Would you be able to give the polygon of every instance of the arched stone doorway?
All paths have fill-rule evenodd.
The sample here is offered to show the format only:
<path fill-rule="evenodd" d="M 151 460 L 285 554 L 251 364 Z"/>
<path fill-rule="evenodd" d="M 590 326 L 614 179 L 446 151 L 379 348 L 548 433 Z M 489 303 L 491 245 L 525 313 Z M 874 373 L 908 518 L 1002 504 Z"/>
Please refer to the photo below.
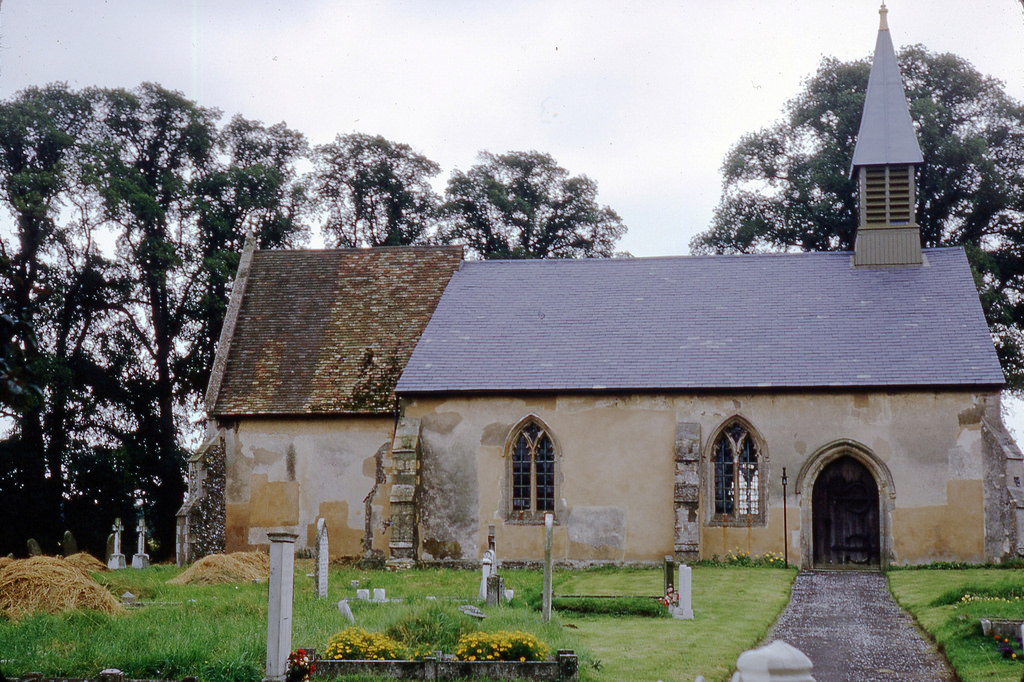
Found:
<path fill-rule="evenodd" d="M 800 535 L 801 567 L 887 567 L 891 554 L 890 515 L 895 497 L 895 489 L 891 474 L 885 464 L 864 445 L 855 441 L 844 439 L 831 442 L 820 448 L 805 462 L 797 476 L 796 491 L 800 498 L 801 531 Z"/>
<path fill-rule="evenodd" d="M 878 492 L 874 478 L 865 466 L 852 457 L 844 455 L 824 467 L 814 483 L 812 495 L 813 543 L 813 566 L 818 567 L 879 566 L 880 536 Z"/>

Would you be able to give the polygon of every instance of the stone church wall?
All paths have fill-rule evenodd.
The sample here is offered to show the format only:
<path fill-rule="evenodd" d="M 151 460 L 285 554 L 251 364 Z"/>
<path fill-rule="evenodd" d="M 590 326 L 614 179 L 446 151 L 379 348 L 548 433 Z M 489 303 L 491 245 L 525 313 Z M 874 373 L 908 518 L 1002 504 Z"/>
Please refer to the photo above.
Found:
<path fill-rule="evenodd" d="M 695 395 L 421 398 L 406 401 L 405 416 L 421 419 L 420 559 L 476 561 L 486 547 L 488 526 L 495 525 L 500 559 L 532 561 L 542 558 L 541 526 L 508 518 L 507 440 L 515 426 L 531 415 L 548 427 L 557 449 L 556 557 L 564 562 L 656 561 L 696 543 L 699 557 L 721 556 L 734 549 L 758 554 L 783 551 L 782 467 L 788 474 L 787 524 L 790 562 L 809 564 L 809 531 L 800 537 L 810 518 L 810 498 L 817 462 L 849 450 L 869 463 L 881 489 L 883 563 L 909 564 L 940 560 L 975 561 L 998 559 L 990 539 L 1006 529 L 986 527 L 993 505 L 1005 503 L 984 494 L 985 467 L 1000 464 L 982 440 L 982 417 L 998 419 L 998 395 L 962 391 L 874 392 L 750 393 Z M 733 416 L 754 427 L 763 444 L 761 470 L 766 477 L 766 511 L 761 522 L 748 525 L 716 525 L 709 512 L 712 489 L 709 439 Z M 691 445 L 699 442 L 699 460 L 692 464 Z"/>
<path fill-rule="evenodd" d="M 225 493 L 225 535 L 227 551 L 239 551 L 269 545 L 267 532 L 284 531 L 298 533 L 297 550 L 312 549 L 316 536 L 316 518 L 325 517 L 330 535 L 331 557 L 357 557 L 366 554 L 368 536 L 376 549 L 388 547 L 385 526 L 387 499 L 384 473 L 394 432 L 394 418 L 389 416 L 373 418 L 248 419 L 218 425 L 225 439 L 227 482 Z"/>

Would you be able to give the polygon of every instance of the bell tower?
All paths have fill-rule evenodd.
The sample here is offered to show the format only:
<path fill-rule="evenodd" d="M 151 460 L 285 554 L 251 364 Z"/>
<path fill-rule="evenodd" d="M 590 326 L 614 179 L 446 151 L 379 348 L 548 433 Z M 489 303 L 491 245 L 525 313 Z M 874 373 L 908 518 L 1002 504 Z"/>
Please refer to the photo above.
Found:
<path fill-rule="evenodd" d="M 883 3 L 879 11 L 880 23 L 851 170 L 857 177 L 859 189 L 859 221 L 855 245 L 854 266 L 876 267 L 922 265 L 920 230 L 915 218 L 916 193 L 915 188 L 915 170 L 923 160 L 911 118 L 887 22 L 887 9 Z"/>

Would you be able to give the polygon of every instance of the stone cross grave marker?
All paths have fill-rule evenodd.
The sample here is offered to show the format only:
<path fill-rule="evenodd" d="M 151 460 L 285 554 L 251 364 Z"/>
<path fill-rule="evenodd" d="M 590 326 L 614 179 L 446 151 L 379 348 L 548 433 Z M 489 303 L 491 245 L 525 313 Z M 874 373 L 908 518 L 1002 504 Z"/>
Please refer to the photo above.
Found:
<path fill-rule="evenodd" d="M 115 521 L 113 528 L 113 552 L 108 561 L 108 568 L 112 570 L 118 570 L 126 568 L 125 556 L 122 552 L 121 546 L 121 535 L 124 527 L 119 516 Z"/>
<path fill-rule="evenodd" d="M 145 551 L 145 546 L 146 526 L 143 518 L 140 518 L 137 525 L 137 530 L 138 535 L 137 544 L 137 553 L 132 557 L 132 569 L 142 569 L 147 568 L 150 564 L 149 556 Z"/>
<path fill-rule="evenodd" d="M 327 598 L 328 592 L 328 577 L 329 555 L 328 533 L 325 519 L 317 518 L 317 534 L 315 546 L 315 573 L 314 578 L 315 590 L 317 599 L 323 599 Z"/>
<path fill-rule="evenodd" d="M 70 530 L 68 530 L 64 533 L 61 545 L 62 549 L 62 553 L 65 558 L 78 553 L 78 546 L 76 541 Z"/>
<path fill-rule="evenodd" d="M 28 553 L 30 557 L 41 556 L 43 552 L 38 542 L 34 538 L 30 538 L 27 542 L 27 547 Z"/>

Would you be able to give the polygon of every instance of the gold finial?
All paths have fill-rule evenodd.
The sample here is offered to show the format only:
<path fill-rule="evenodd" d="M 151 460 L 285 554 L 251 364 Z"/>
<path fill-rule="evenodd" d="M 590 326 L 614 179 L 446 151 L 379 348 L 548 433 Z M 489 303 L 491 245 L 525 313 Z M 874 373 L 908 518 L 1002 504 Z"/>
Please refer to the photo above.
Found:
<path fill-rule="evenodd" d="M 887 13 L 888 11 L 884 2 L 884 0 L 879 10 L 880 20 L 880 25 L 879 30 L 888 30 L 887 19 Z"/>

